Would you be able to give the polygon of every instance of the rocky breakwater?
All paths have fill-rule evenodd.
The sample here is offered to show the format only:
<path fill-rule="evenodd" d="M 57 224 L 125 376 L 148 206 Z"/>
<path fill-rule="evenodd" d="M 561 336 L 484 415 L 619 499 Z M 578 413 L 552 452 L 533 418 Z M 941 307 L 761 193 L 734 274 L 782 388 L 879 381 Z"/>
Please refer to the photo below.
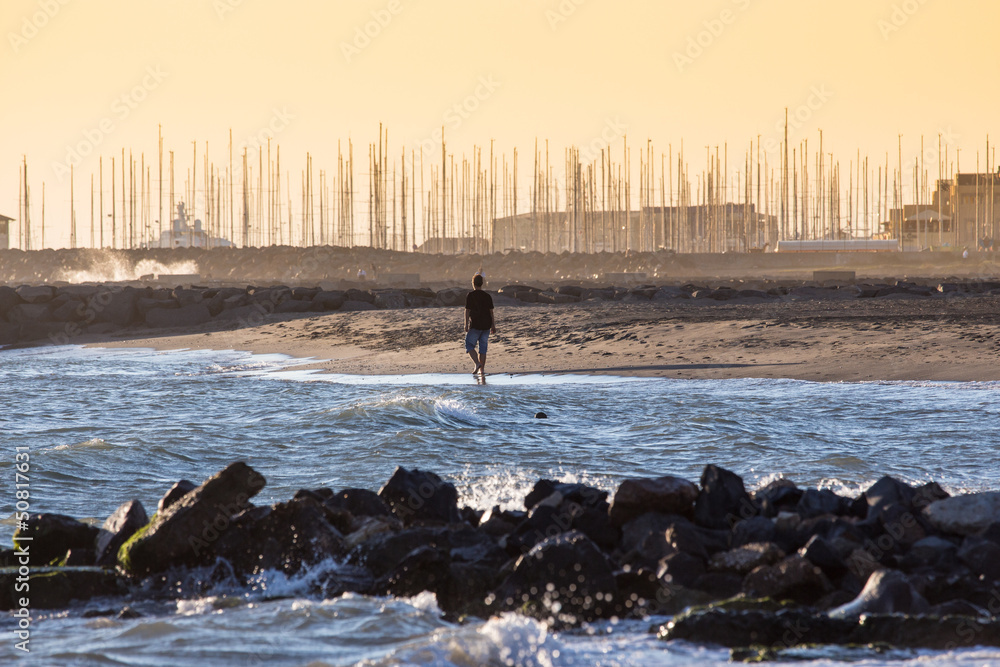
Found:
<path fill-rule="evenodd" d="M 884 644 L 937 649 L 1000 643 L 1000 492 L 949 497 L 935 482 L 915 487 L 885 476 L 855 499 L 778 480 L 750 494 L 737 474 L 709 464 L 697 484 L 672 476 L 624 480 L 613 494 L 587 485 L 539 480 L 524 499 L 523 510 L 478 510 L 460 505 L 456 487 L 431 472 L 398 468 L 379 492 L 361 489 L 301 489 L 288 501 L 257 507 L 250 501 L 267 483 L 252 467 L 237 461 L 199 485 L 181 480 L 163 495 L 151 520 L 138 499 L 124 503 L 99 528 L 56 513 L 32 515 L 14 536 L 14 548 L 0 553 L 0 608 L 80 609 L 86 599 L 87 613 L 130 614 L 135 601 L 178 597 L 177 580 L 197 577 L 199 595 L 216 583 L 248 587 L 261 572 L 276 571 L 292 576 L 308 573 L 315 597 L 331 598 L 346 593 L 405 596 L 432 591 L 445 614 L 454 619 L 518 612 L 563 626 L 604 619 L 673 615 L 658 631 L 661 637 L 734 647 L 736 656 L 758 657 L 805 644 Z"/>
<path fill-rule="evenodd" d="M 196 327 L 213 324 L 226 327 L 257 326 L 279 316 L 293 317 L 335 312 L 426 307 L 462 307 L 468 288 L 456 287 L 435 291 L 428 288 L 395 289 L 387 288 L 333 290 L 315 286 L 307 287 L 273 286 L 160 288 L 113 284 L 83 285 L 0 287 L 0 345 L 40 342 L 67 344 L 82 335 L 100 335 L 133 332 L 139 335 L 151 329 Z M 980 282 L 950 282 L 931 285 L 909 282 L 827 285 L 808 283 L 734 281 L 727 284 L 693 285 L 586 286 L 577 284 L 538 286 L 511 283 L 492 293 L 497 306 L 563 304 L 606 301 L 708 305 L 723 303 L 758 303 L 810 300 L 899 299 L 941 299 L 999 295 L 1000 283 Z"/>

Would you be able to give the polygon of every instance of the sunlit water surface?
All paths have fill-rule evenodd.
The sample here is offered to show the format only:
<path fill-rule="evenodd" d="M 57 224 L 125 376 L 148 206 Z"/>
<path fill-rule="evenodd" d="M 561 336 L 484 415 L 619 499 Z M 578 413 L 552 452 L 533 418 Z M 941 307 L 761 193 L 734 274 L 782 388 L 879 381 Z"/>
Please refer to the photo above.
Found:
<path fill-rule="evenodd" d="M 245 460 L 268 479 L 257 504 L 289 499 L 300 488 L 380 487 L 397 466 L 431 470 L 457 484 L 464 505 L 515 508 L 538 477 L 583 481 L 612 491 L 623 478 L 671 474 L 697 481 L 706 462 L 738 471 L 752 488 L 784 474 L 801 485 L 819 486 L 854 495 L 885 473 L 916 483 L 935 479 L 951 492 L 999 489 L 1000 385 L 992 383 L 896 383 L 824 384 L 779 380 L 650 380 L 572 376 L 490 376 L 482 386 L 470 376 L 331 377 L 295 369 L 299 362 L 285 357 L 211 351 L 100 350 L 66 347 L 0 351 L 0 470 L 5 470 L 0 531 L 6 543 L 12 534 L 15 447 L 29 448 L 32 509 L 103 521 L 122 501 L 139 498 L 151 514 L 161 494 L 182 477 L 198 483 L 234 460 Z M 355 596 L 326 600 L 309 597 L 310 584 L 330 562 L 292 580 L 271 572 L 250 591 L 220 587 L 181 602 L 140 604 L 141 619 L 84 618 L 84 608 L 37 616 L 28 661 L 62 665 L 244 665 L 450 664 L 459 665 L 663 665 L 727 663 L 727 650 L 658 641 L 648 630 L 666 619 L 600 624 L 572 632 L 551 632 L 537 622 L 514 615 L 459 626 L 442 620 L 431 594 L 411 599 L 378 599 Z M 851 661 L 866 665 L 939 662 L 976 665 L 1000 661 L 1000 650 L 873 653 L 838 649 L 801 654 L 814 665 Z M 0 662 L 18 656 L 11 631 L 0 645 Z"/>

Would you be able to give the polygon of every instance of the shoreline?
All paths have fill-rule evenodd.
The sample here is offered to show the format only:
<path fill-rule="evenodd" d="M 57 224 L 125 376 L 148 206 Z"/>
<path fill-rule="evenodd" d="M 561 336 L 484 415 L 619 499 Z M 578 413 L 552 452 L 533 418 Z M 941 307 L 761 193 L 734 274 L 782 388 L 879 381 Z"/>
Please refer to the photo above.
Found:
<path fill-rule="evenodd" d="M 972 298 L 923 300 L 889 299 L 846 301 L 829 300 L 725 304 L 593 302 L 497 306 L 498 333 L 491 338 L 486 371 L 493 374 L 576 374 L 693 379 L 781 378 L 825 382 L 878 381 L 1000 381 L 1000 297 L 983 296 Z M 207 325 L 184 330 L 160 330 L 80 337 L 76 342 L 90 347 L 231 350 L 318 360 L 296 365 L 294 369 L 353 375 L 470 374 L 473 367 L 464 351 L 460 308 L 413 308 L 301 316 L 270 314 L 260 326 L 233 329 Z"/>

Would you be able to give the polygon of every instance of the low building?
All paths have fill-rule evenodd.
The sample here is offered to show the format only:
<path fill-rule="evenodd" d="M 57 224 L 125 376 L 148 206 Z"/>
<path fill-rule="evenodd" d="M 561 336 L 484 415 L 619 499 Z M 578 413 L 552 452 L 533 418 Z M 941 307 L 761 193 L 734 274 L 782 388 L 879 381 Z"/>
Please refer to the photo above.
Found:
<path fill-rule="evenodd" d="M 9 249 L 10 245 L 9 224 L 14 221 L 14 219 L 0 214 L 0 250 Z"/>

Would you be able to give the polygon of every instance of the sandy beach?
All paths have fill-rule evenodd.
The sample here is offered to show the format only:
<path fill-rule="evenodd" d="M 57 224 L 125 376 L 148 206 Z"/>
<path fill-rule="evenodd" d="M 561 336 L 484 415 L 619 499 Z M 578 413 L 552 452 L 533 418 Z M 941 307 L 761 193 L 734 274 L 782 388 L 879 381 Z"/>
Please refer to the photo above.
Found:
<path fill-rule="evenodd" d="M 901 297 L 848 300 L 818 300 L 709 303 L 680 300 L 668 302 L 587 302 L 557 305 L 497 305 L 498 333 L 491 338 L 487 366 L 488 373 L 579 373 L 682 378 L 789 378 L 816 381 L 874 381 L 885 380 L 988 381 L 1000 379 L 1000 298 L 992 296 L 912 299 Z M 463 349 L 462 308 L 413 308 L 304 316 L 270 315 L 259 326 L 223 329 L 212 324 L 187 331 L 174 329 L 80 340 L 88 344 L 109 347 L 148 347 L 158 349 L 231 349 L 317 359 L 309 366 L 325 372 L 355 374 L 472 373 L 473 366 Z"/>

